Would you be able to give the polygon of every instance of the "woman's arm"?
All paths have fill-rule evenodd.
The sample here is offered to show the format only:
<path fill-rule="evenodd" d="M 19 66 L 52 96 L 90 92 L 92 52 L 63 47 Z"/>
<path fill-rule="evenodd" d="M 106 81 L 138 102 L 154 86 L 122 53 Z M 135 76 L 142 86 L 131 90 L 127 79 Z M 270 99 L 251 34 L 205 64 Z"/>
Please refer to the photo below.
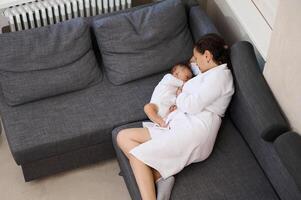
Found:
<path fill-rule="evenodd" d="M 201 85 L 195 85 L 196 89 L 194 94 L 189 94 L 184 91 L 179 94 L 176 100 L 176 104 L 177 108 L 183 112 L 185 112 L 191 114 L 195 114 L 201 112 L 204 108 L 208 106 L 217 99 L 221 96 L 223 87 L 223 78 L 222 76 L 220 80 L 216 77 L 210 77 Z"/>
<path fill-rule="evenodd" d="M 196 62 L 195 58 L 196 57 L 192 56 L 189 61 L 190 63 L 195 62 Z"/>

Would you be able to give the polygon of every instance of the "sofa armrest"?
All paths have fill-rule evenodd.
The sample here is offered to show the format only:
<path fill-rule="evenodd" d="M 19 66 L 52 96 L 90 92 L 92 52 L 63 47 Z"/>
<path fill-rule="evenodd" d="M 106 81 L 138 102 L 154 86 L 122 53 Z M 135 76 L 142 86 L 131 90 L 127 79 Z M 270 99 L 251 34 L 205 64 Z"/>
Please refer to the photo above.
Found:
<path fill-rule="evenodd" d="M 276 139 L 274 143 L 275 148 L 281 160 L 284 164 L 294 179 L 296 183 L 300 190 L 301 192 L 301 172 L 300 174 L 301 168 L 301 136 L 294 132 L 288 132 L 284 134 L 283 134 Z"/>
<path fill-rule="evenodd" d="M 262 137 L 268 141 L 272 141 L 281 134 L 289 130 L 289 125 L 281 114 L 281 110 L 261 72 L 260 71 L 253 47 L 249 42 L 243 41 L 234 44 L 231 48 L 231 53 L 232 71 L 234 76 L 235 90 L 230 107 L 230 114 L 233 121 L 243 134 L 255 134 Z"/>
<path fill-rule="evenodd" d="M 200 38 L 203 35 L 209 33 L 218 33 L 218 32 L 215 26 L 211 20 L 206 13 L 204 12 L 200 6 L 191 6 L 189 12 L 189 20 L 190 30 L 191 30 L 194 41 L 195 42 L 197 42 Z"/>

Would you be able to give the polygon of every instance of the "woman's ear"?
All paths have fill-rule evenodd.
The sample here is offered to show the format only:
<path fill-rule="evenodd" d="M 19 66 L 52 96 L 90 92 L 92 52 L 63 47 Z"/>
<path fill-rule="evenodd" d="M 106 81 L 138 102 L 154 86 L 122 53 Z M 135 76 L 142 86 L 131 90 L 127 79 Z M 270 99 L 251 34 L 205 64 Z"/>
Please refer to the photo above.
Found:
<path fill-rule="evenodd" d="M 210 59 L 211 60 L 213 56 L 210 51 L 206 50 L 205 50 L 204 54 L 206 58 L 206 59 Z"/>
<path fill-rule="evenodd" d="M 204 53 L 206 61 L 207 63 L 211 63 L 209 62 L 213 61 L 213 56 L 211 52 L 207 50 L 206 49 Z"/>

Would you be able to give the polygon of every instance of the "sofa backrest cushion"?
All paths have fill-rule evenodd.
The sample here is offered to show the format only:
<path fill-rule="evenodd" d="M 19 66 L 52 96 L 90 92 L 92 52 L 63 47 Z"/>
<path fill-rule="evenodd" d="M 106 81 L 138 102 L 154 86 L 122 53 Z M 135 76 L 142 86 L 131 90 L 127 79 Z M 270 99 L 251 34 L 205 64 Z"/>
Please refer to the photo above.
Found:
<path fill-rule="evenodd" d="M 0 51 L 0 81 L 3 94 L 8 105 L 17 105 L 36 100 L 85 88 L 99 80 L 101 73 L 98 67 L 92 47 L 90 36 L 90 28 L 88 23 L 82 18 L 77 18 L 50 26 L 18 32 L 3 34 L 0 35 L 0 42 L 1 46 Z"/>
<path fill-rule="evenodd" d="M 193 42 L 188 26 L 185 7 L 180 0 L 167 0 L 159 3 L 137 9 L 130 12 L 124 12 L 97 19 L 93 22 L 93 26 L 103 60 L 105 71 L 110 81 L 116 85 L 120 85 L 136 79 L 164 71 L 170 68 L 175 64 L 179 62 L 185 62 L 192 56 Z"/>
<path fill-rule="evenodd" d="M 219 33 L 215 26 L 207 14 L 201 7 L 202 6 L 198 5 L 190 8 L 189 13 L 189 22 L 190 30 L 191 30 L 194 41 L 195 42 L 196 42 L 204 35 L 210 33 L 215 33 L 219 34 Z"/>

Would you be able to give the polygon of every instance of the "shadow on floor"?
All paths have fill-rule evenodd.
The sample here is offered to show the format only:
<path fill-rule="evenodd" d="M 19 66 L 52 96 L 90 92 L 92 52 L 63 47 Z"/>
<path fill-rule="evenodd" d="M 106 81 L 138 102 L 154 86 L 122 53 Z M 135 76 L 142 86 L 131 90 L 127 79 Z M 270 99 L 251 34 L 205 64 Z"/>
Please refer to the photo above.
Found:
<path fill-rule="evenodd" d="M 141 5 L 144 4 L 151 3 L 154 1 L 150 0 L 132 0 L 132 5 L 135 6 Z"/>

